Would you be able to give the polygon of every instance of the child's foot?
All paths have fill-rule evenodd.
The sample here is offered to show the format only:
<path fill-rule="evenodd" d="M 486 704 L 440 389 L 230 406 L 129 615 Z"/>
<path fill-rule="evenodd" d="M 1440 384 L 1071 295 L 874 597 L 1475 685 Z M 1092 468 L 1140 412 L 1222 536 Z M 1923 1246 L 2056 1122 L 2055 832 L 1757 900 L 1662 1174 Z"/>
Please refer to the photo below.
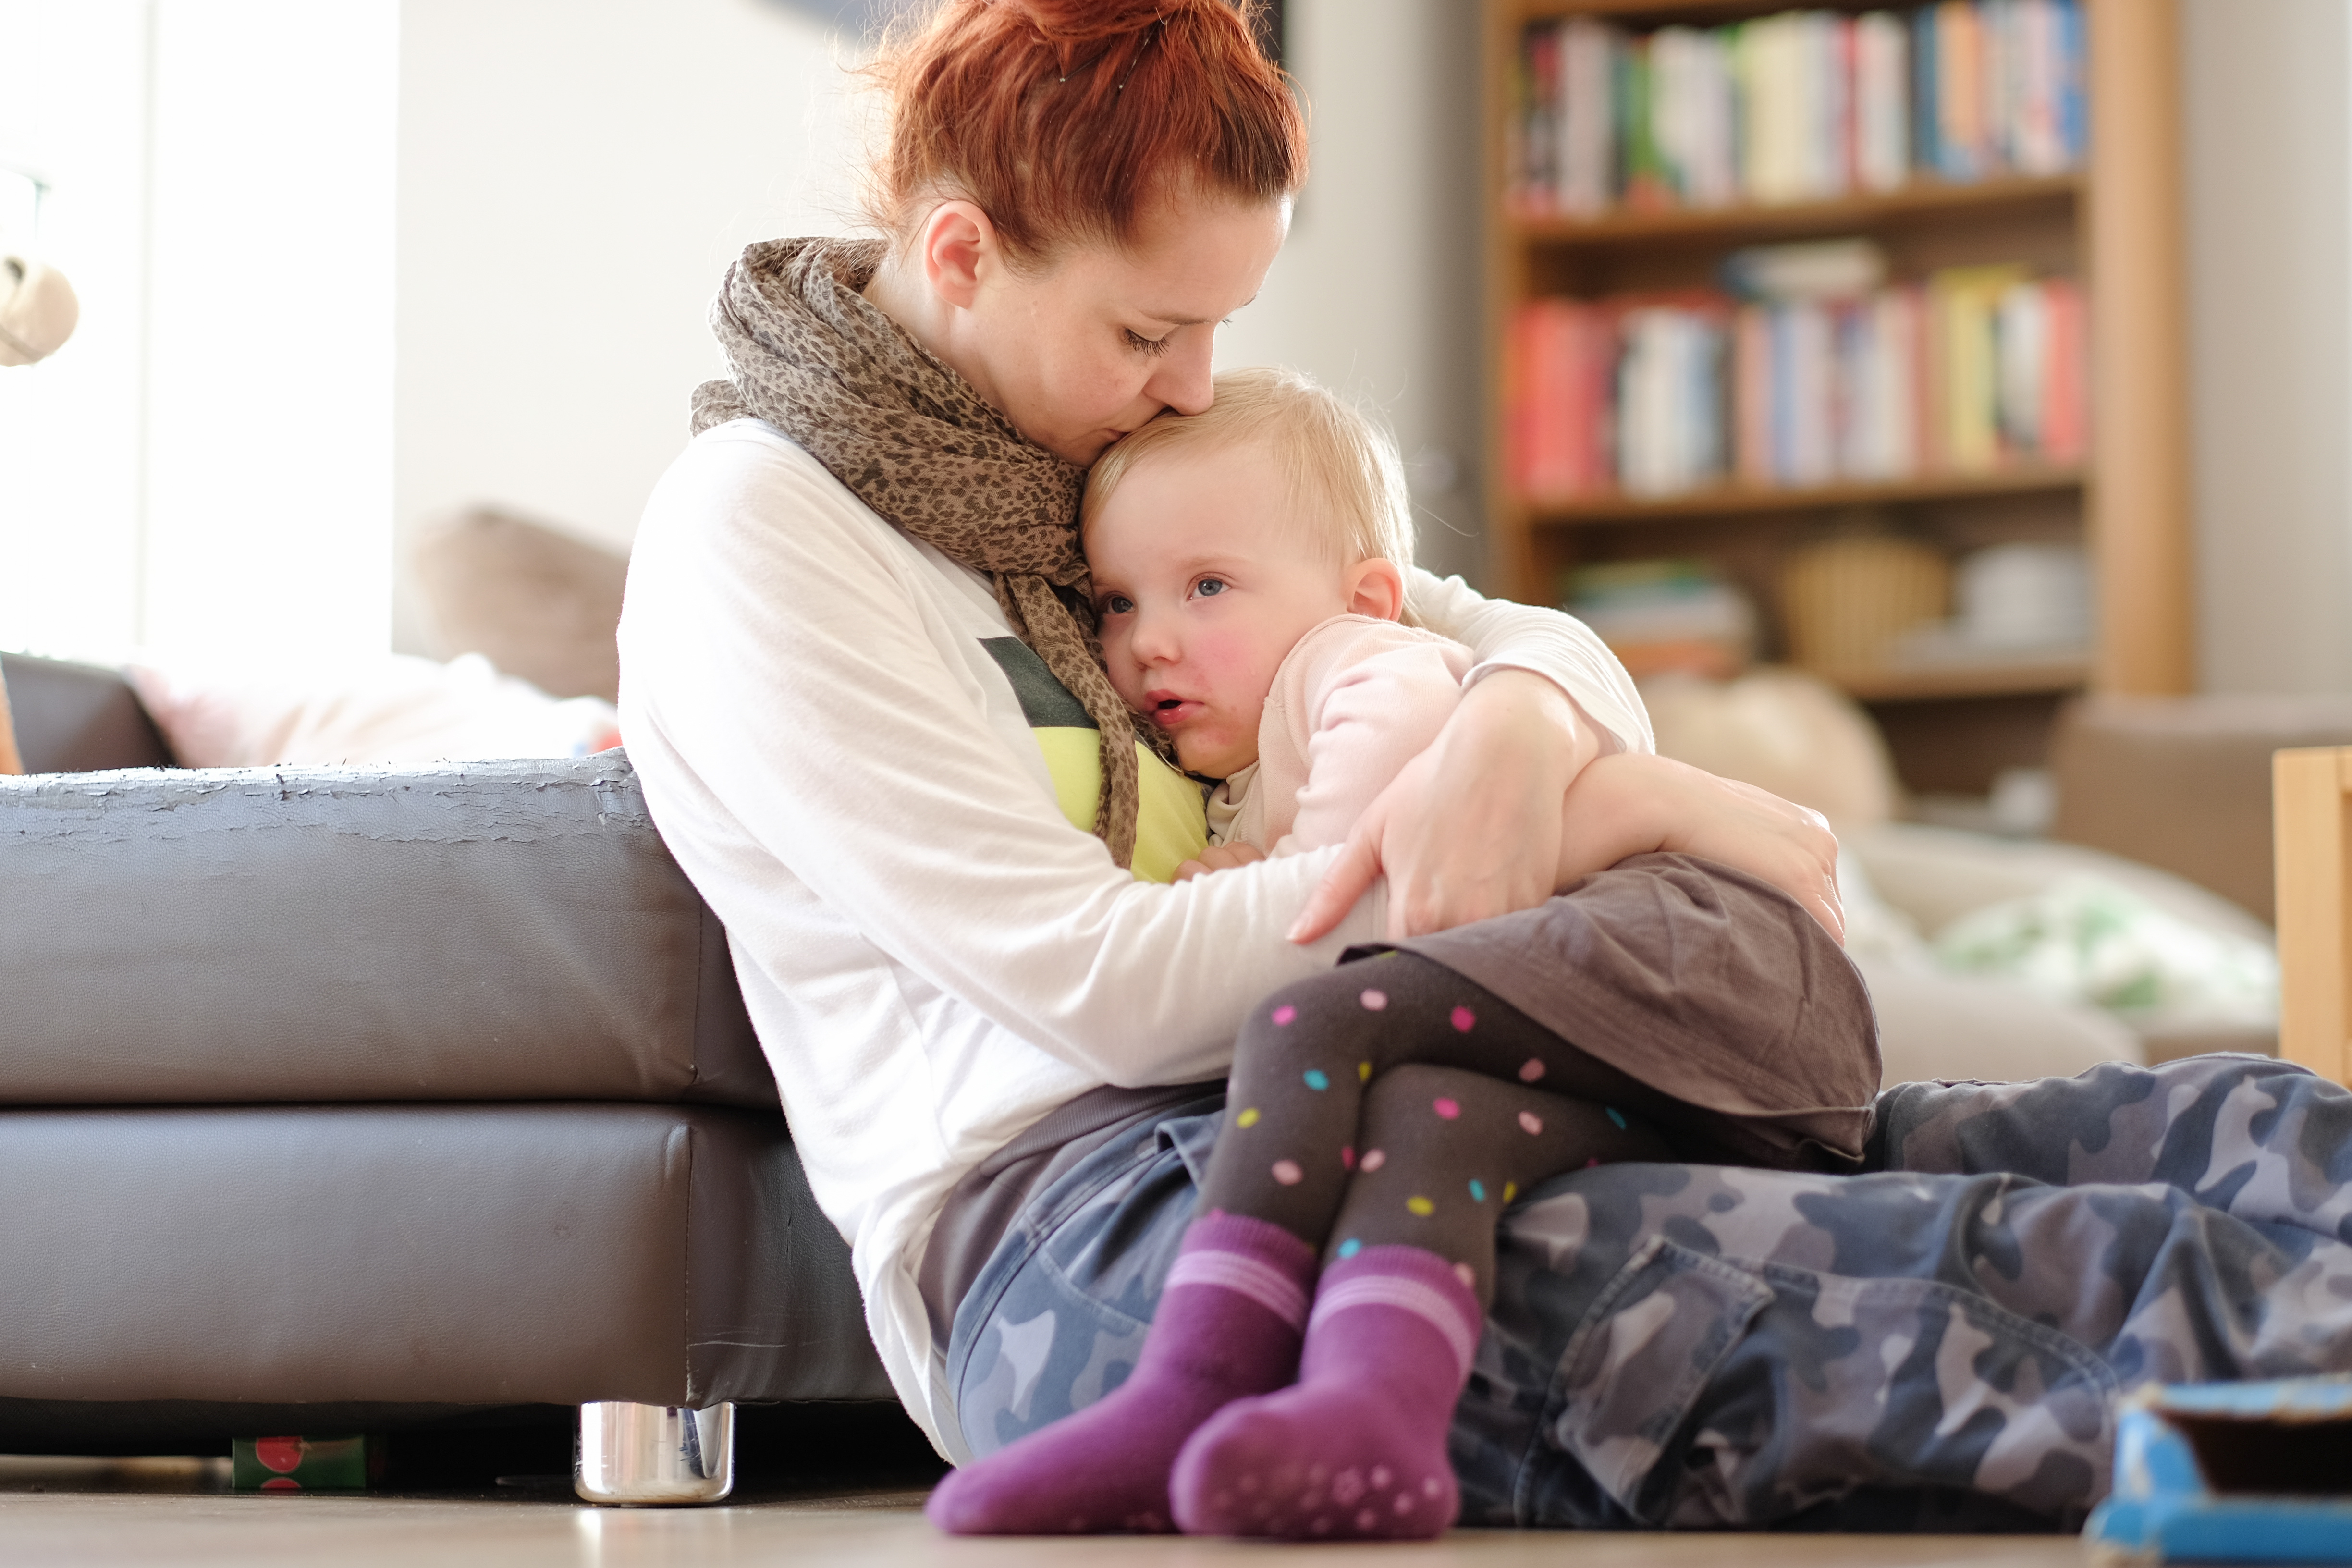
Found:
<path fill-rule="evenodd" d="M 1193 1221 L 1170 1274 L 1135 1370 L 1118 1389 L 1089 1406 L 949 1476 L 932 1493 L 925 1510 L 935 1526 L 958 1534 L 1031 1534 L 1170 1531 L 1174 1529 L 1168 1482 L 1176 1454 L 1199 1426 L 1234 1399 L 1281 1387 L 1295 1374 L 1316 1260 L 1310 1246 L 1269 1222 L 1214 1212 Z"/>
<path fill-rule="evenodd" d="M 1475 1296 L 1443 1258 L 1414 1247 L 1370 1247 L 1324 1273 L 1296 1387 L 1234 1402 L 1202 1425 L 1183 1447 L 1169 1483 L 1174 1517 L 1187 1533 L 1307 1539 L 1433 1538 L 1452 1524 L 1459 1510 L 1459 1492 L 1447 1455 L 1447 1435 L 1484 1317 Z"/>

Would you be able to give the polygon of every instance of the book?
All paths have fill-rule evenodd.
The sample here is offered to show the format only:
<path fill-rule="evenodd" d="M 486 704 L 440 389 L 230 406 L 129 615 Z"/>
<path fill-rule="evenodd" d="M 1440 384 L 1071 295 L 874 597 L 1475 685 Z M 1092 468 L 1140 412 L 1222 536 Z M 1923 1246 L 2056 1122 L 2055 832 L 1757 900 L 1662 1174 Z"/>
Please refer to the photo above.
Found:
<path fill-rule="evenodd" d="M 1897 480 L 1938 472 L 1979 472 L 2023 462 L 2081 463 L 2089 449 L 2087 308 L 2080 283 L 2012 265 L 1943 268 L 1916 282 L 1878 283 L 1872 269 L 1821 268 L 1808 253 L 1801 267 L 1758 258 L 1734 275 L 1790 282 L 1782 293 L 1751 289 L 1748 298 L 1697 289 L 1586 300 L 1547 299 L 1528 302 L 1510 324 L 1506 354 L 1506 425 L 1511 485 L 1540 504 L 1609 492 L 1665 497 L 1734 481 L 1764 488 Z M 1843 291 L 1811 285 L 1842 276 L 1854 282 Z"/>
<path fill-rule="evenodd" d="M 1641 33 L 1589 16 L 1531 23 L 1522 32 L 1506 149 L 1512 202 L 1535 216 L 1599 216 L 1611 210 L 1797 202 L 1896 190 L 1917 179 L 1968 182 L 2011 174 L 2057 175 L 2079 166 L 2087 150 L 2081 0 L 1939 0 L 1906 11 L 1793 9 L 1721 27 L 1674 24 Z"/>

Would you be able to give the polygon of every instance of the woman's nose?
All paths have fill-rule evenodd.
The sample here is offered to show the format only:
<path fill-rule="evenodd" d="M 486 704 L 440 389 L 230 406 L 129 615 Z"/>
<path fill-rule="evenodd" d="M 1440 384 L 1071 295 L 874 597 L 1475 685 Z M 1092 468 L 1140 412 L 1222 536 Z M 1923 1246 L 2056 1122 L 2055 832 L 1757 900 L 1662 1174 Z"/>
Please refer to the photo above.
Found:
<path fill-rule="evenodd" d="M 1212 374 L 1213 339 L 1209 331 L 1188 330 L 1179 333 L 1179 340 L 1161 362 L 1146 389 L 1150 395 L 1179 415 L 1191 416 L 1205 412 L 1213 403 Z"/>

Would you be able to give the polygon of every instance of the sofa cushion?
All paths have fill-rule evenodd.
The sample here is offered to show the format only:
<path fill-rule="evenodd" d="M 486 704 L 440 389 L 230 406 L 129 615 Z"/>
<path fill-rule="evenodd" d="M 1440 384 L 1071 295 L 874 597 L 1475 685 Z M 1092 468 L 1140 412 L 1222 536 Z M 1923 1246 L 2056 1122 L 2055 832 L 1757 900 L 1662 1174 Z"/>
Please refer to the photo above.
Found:
<path fill-rule="evenodd" d="M 2352 744 L 2352 697 L 2219 694 L 2187 698 L 2095 697 L 2068 707 L 2052 738 L 2051 764 L 2060 795 L 2053 835 L 2170 871 L 2232 900 L 2267 923 L 2273 920 L 2271 756 L 2281 748 Z"/>
<path fill-rule="evenodd" d="M 715 1102 L 774 1109 L 775 1087 L 743 1010 L 723 931 L 666 850 L 625 754 L 420 768 L 120 773 L 0 779 L 0 1104 L 184 1104 L 289 1101 L 591 1100 Z"/>
<path fill-rule="evenodd" d="M 0 654 L 0 680 L 5 680 L 26 773 L 47 773 L 174 765 L 174 760 L 158 729 L 119 673 L 100 668 L 26 656 Z"/>
<path fill-rule="evenodd" d="M 780 1116 L 708 1107 L 542 1104 L 0 1110 L 0 1408 L 17 1401 L 119 1405 L 391 1404 L 426 1407 L 616 1400 L 698 1406 L 723 1400 L 884 1399 L 889 1387 L 866 1331 L 846 1245 L 816 1208 Z"/>
<path fill-rule="evenodd" d="M 478 651 L 507 674 L 518 676 L 556 697 L 596 696 L 616 700 L 619 671 L 616 635 L 627 568 L 627 555 L 535 522 L 483 507 L 457 513 L 424 530 L 413 556 L 428 608 L 433 650 L 440 658 Z"/>

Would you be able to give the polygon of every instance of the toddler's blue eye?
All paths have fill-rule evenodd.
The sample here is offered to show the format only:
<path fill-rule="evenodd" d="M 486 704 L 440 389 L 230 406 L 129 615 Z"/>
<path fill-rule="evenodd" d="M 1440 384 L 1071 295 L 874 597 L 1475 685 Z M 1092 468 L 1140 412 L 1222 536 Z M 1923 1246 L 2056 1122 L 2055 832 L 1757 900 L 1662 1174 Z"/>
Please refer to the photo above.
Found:
<path fill-rule="evenodd" d="M 1228 585 L 1219 579 L 1213 578 L 1204 578 L 1197 584 L 1196 592 L 1202 596 L 1213 596 L 1225 591 Z"/>
<path fill-rule="evenodd" d="M 1108 615 L 1121 615 L 1132 612 L 1134 606 L 1130 599 L 1119 595 L 1109 595 L 1104 600 L 1102 605 L 1102 613 Z"/>

